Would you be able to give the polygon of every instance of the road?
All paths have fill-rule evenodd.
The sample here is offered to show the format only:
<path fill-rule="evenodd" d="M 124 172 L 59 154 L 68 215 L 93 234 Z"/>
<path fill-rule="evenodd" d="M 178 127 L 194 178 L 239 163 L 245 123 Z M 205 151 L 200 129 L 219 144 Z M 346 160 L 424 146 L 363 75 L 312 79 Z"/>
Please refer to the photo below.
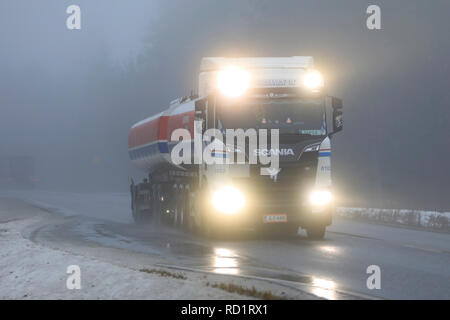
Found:
<path fill-rule="evenodd" d="M 95 248 L 117 248 L 145 256 L 159 257 L 161 265 L 183 269 L 269 279 L 300 288 L 315 295 L 328 299 L 365 298 L 398 299 L 450 299 L 450 235 L 419 230 L 356 222 L 348 219 L 336 218 L 333 225 L 328 229 L 325 239 L 320 241 L 308 240 L 302 230 L 296 238 L 271 240 L 248 236 L 233 240 L 207 240 L 173 228 L 156 228 L 150 225 L 135 225 L 131 220 L 129 194 L 92 194 L 36 191 L 22 192 L 2 191 L 0 195 L 21 199 L 64 217 L 64 223 L 44 226 L 33 233 L 33 239 L 38 242 L 75 244 L 81 241 Z M 365 272 L 370 265 L 378 265 L 381 270 L 381 289 L 369 290 L 365 284 L 369 275 Z"/>

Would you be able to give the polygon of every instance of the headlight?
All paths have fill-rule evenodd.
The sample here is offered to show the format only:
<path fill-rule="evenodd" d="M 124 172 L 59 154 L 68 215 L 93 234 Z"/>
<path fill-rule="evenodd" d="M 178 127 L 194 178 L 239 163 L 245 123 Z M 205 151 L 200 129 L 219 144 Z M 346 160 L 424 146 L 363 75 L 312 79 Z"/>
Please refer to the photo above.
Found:
<path fill-rule="evenodd" d="M 332 200 L 332 196 L 331 192 L 324 190 L 316 190 L 311 193 L 309 198 L 312 205 L 319 206 L 325 205 L 331 202 Z"/>
<path fill-rule="evenodd" d="M 304 86 L 312 90 L 316 90 L 322 88 L 324 84 L 324 81 L 322 76 L 321 73 L 316 70 L 308 70 L 303 77 L 303 82 Z"/>
<path fill-rule="evenodd" d="M 218 88 L 224 96 L 231 98 L 236 98 L 242 95 L 246 92 L 249 87 L 250 81 L 250 77 L 249 73 L 245 70 L 237 67 L 230 67 L 223 70 L 219 71 L 218 76 Z"/>
<path fill-rule="evenodd" d="M 242 209 L 245 204 L 245 198 L 241 191 L 231 186 L 227 186 L 215 191 L 212 197 L 212 204 L 214 208 L 221 212 L 225 214 L 233 214 L 237 213 L 241 209 Z"/>

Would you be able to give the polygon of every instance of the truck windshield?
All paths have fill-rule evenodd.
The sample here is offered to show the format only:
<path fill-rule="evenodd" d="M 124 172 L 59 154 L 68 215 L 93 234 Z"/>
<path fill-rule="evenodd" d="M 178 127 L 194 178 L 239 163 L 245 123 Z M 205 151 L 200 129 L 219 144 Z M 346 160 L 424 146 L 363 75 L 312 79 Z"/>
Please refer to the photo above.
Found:
<path fill-rule="evenodd" d="M 220 129 L 235 129 L 239 128 L 246 129 L 252 128 L 257 129 L 271 129 L 278 128 L 281 134 L 289 134 L 313 136 L 321 136 L 326 135 L 326 125 L 325 116 L 324 99 L 316 98 L 285 98 L 283 99 L 255 99 L 231 104 L 222 102 L 218 107 L 217 111 Z"/>

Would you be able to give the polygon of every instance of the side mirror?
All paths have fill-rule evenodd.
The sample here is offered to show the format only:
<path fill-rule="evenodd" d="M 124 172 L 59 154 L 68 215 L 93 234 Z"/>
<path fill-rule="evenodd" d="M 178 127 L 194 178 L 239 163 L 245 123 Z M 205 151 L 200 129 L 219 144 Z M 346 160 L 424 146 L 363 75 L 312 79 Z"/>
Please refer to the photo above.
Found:
<path fill-rule="evenodd" d="M 343 103 L 342 99 L 337 98 L 335 97 L 331 97 L 331 105 L 334 110 L 338 109 L 342 109 L 343 107 Z"/>
<path fill-rule="evenodd" d="M 195 119 L 198 120 L 204 120 L 206 117 L 206 100 L 204 99 L 199 100 L 195 101 Z"/>
<path fill-rule="evenodd" d="M 343 112 L 335 109 L 333 112 L 333 133 L 335 133 L 339 132 L 343 130 Z"/>
<path fill-rule="evenodd" d="M 197 121 L 201 121 L 202 125 L 201 131 L 202 135 L 206 129 L 207 110 L 207 106 L 206 99 L 200 99 L 202 100 L 197 100 L 195 103 L 195 120 Z"/>
<path fill-rule="evenodd" d="M 328 96 L 327 99 L 327 120 L 327 126 L 331 129 L 332 127 L 333 131 L 329 133 L 330 138 L 336 133 L 342 131 L 343 129 L 343 103 L 342 99 L 336 98 L 337 97 Z"/>

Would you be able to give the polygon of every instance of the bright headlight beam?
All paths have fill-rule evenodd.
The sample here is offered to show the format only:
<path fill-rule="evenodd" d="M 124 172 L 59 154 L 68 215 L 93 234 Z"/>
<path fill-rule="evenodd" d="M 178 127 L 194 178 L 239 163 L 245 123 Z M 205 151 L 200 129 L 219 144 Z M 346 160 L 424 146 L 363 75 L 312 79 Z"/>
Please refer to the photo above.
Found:
<path fill-rule="evenodd" d="M 315 190 L 317 191 L 313 191 L 310 195 L 310 203 L 316 206 L 320 206 L 325 205 L 331 202 L 332 200 L 332 193 L 326 190 Z"/>
<path fill-rule="evenodd" d="M 219 70 L 217 84 L 218 88 L 223 95 L 229 98 L 236 98 L 241 96 L 248 90 L 250 82 L 250 76 L 247 70 L 237 67 L 229 67 L 220 71 Z"/>
<path fill-rule="evenodd" d="M 216 191 L 214 193 L 211 200 L 213 207 L 222 213 L 227 214 L 233 214 L 237 213 L 241 209 L 242 209 L 245 204 L 245 198 L 243 194 L 237 189 L 231 186 L 226 186 L 228 187 L 223 187 Z"/>
<path fill-rule="evenodd" d="M 320 72 L 316 70 L 308 70 L 303 77 L 303 82 L 304 86 L 312 90 L 316 90 L 324 86 L 324 81 L 322 76 Z"/>

